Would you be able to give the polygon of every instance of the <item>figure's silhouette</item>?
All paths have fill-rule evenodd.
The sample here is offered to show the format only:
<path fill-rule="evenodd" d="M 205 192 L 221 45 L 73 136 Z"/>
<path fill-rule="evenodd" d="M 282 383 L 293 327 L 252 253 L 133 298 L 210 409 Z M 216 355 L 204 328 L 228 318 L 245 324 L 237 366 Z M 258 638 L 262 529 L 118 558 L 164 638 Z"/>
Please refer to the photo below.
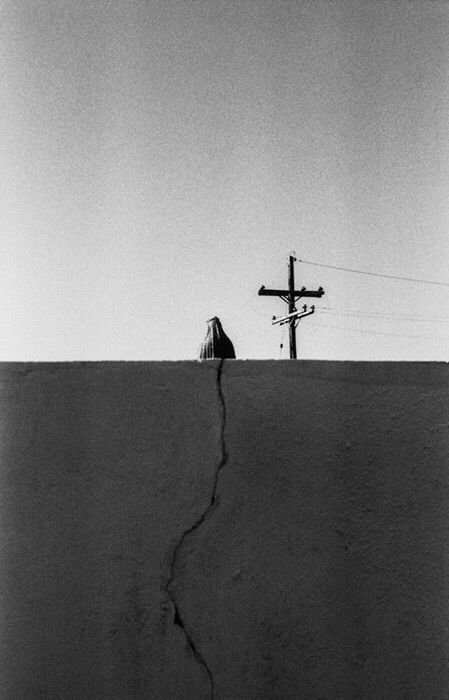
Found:
<path fill-rule="evenodd" d="M 236 358 L 233 344 L 224 331 L 218 317 L 213 317 L 207 321 L 208 326 L 205 338 L 200 349 L 199 359 L 230 358 Z"/>

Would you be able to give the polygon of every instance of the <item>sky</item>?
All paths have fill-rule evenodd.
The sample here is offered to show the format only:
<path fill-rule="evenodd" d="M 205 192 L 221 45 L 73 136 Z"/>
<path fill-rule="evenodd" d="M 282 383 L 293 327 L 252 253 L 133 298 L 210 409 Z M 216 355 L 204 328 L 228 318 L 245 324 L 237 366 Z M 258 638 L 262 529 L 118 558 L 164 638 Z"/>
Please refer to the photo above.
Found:
<path fill-rule="evenodd" d="M 287 310 L 283 300 L 257 295 L 260 285 L 278 288 L 287 285 L 288 257 L 295 251 L 297 286 L 326 289 L 313 314 L 298 324 L 298 356 L 311 359 L 441 361 L 449 360 L 449 1 L 427 0 L 239 0 L 1 0 L 0 7 L 1 114 L 0 119 L 0 360 L 35 361 L 90 360 L 163 360 L 196 359 L 209 317 L 218 316 L 235 346 L 237 358 L 288 358 L 288 329 L 270 324 Z M 346 272 L 323 265 L 442 283 L 437 285 Z"/>

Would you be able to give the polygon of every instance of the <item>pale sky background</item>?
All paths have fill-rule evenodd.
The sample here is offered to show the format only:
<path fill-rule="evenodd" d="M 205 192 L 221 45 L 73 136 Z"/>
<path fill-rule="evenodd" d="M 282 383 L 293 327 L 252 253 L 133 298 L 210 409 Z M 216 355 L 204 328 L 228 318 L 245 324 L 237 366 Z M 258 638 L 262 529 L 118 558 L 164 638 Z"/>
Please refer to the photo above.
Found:
<path fill-rule="evenodd" d="M 218 314 L 241 359 L 288 357 L 288 332 L 280 353 L 281 328 L 271 326 L 271 317 L 287 310 L 282 300 L 256 296 L 260 285 L 279 288 L 287 284 L 287 260 L 292 249 L 301 260 L 449 283 L 449 1 L 250 0 L 3 0 L 0 5 L 1 112 L 0 203 L 0 360 L 147 360 L 195 358 L 209 317 Z M 297 263 L 297 285 L 326 289 L 315 314 L 302 322 L 298 331 L 299 356 L 318 359 L 449 360 L 449 286 L 424 285 L 353 274 Z"/>

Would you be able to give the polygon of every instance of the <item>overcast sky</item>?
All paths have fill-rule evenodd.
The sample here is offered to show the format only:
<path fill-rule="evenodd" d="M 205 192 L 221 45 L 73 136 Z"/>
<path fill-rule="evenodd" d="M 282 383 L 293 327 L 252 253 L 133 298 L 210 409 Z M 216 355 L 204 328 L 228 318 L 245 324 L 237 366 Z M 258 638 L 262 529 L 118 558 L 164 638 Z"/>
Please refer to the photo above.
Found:
<path fill-rule="evenodd" d="M 286 284 L 288 256 L 293 249 L 299 259 L 384 274 L 449 283 L 449 3 L 429 0 L 368 0 L 325 2 L 318 0 L 162 0 L 2 0 L 0 7 L 1 115 L 0 360 L 195 359 L 209 317 L 219 315 L 241 358 L 288 357 L 288 334 L 280 351 L 282 328 L 271 326 L 271 316 L 286 311 L 282 300 L 256 296 L 260 285 L 277 288 Z M 316 303 L 317 312 L 299 324 L 298 355 L 316 359 L 449 360 L 449 287 L 385 279 L 296 263 L 298 286 L 325 287 L 326 295 Z"/>

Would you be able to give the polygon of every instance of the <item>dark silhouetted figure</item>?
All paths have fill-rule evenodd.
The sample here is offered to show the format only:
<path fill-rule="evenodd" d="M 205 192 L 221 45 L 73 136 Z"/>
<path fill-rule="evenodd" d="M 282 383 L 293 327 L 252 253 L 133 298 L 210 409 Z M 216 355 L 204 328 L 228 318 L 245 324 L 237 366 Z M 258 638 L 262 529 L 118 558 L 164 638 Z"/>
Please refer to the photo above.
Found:
<path fill-rule="evenodd" d="M 229 338 L 225 333 L 218 317 L 213 317 L 207 321 L 208 326 L 206 335 L 200 349 L 199 359 L 230 358 L 236 358 L 233 344 Z"/>

